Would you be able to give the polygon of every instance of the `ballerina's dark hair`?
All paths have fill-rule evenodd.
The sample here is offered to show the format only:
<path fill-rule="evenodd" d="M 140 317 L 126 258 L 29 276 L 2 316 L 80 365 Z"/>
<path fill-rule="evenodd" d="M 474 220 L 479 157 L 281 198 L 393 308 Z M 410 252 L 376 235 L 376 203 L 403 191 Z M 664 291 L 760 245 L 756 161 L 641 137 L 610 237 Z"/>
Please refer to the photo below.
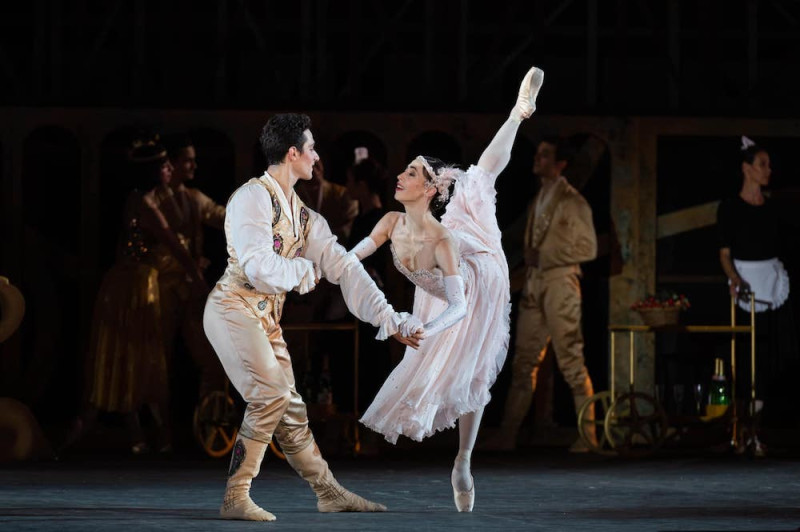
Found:
<path fill-rule="evenodd" d="M 443 195 L 437 187 L 436 192 L 431 200 L 430 205 L 431 212 L 438 218 L 444 211 L 452 195 L 455 182 L 454 179 L 448 186 L 446 195 Z M 440 159 L 430 156 L 422 155 L 422 157 L 435 174 L 439 175 L 441 171 L 447 168 L 452 168 L 452 165 L 449 165 Z M 433 183 L 435 176 L 431 175 L 427 168 L 423 164 L 423 172 L 426 178 L 429 182 Z"/>

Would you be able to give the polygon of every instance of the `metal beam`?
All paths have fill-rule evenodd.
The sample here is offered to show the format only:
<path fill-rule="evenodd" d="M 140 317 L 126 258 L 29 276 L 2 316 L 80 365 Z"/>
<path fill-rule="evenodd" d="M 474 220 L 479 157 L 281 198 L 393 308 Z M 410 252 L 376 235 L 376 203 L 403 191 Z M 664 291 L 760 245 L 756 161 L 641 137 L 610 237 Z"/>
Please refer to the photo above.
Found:
<path fill-rule="evenodd" d="M 34 95 L 40 98 L 45 94 L 45 73 L 47 57 L 46 44 L 48 36 L 47 23 L 47 8 L 45 0 L 36 0 L 34 4 L 34 13 L 33 51 L 32 72 L 31 88 Z"/>
<path fill-rule="evenodd" d="M 544 21 L 544 26 L 549 26 L 572 4 L 574 0 L 563 0 L 560 5 L 555 8 L 551 14 L 546 17 Z"/>
<path fill-rule="evenodd" d="M 311 76 L 312 50 L 313 10 L 311 0 L 301 0 L 301 50 L 300 73 L 300 83 L 299 92 L 301 97 L 306 98 L 310 95 L 308 88 Z"/>
<path fill-rule="evenodd" d="M 587 107 L 592 108 L 597 104 L 597 86 L 598 64 L 598 9 L 597 0 L 587 0 L 587 20 L 586 43 L 586 101 Z"/>
<path fill-rule="evenodd" d="M 239 0 L 239 5 L 242 11 L 246 25 L 255 41 L 258 48 L 264 55 L 268 55 L 268 50 L 265 39 L 257 23 L 253 17 L 249 9 L 248 4 L 245 0 Z"/>
<path fill-rule="evenodd" d="M 51 0 L 50 5 L 50 44 L 50 92 L 53 97 L 61 97 L 63 72 L 62 63 L 62 49 L 63 45 L 62 38 L 62 0 Z"/>
<path fill-rule="evenodd" d="M 328 29 L 327 18 L 328 0 L 318 0 L 316 3 L 317 8 L 316 15 L 316 73 L 315 78 L 316 92 L 316 96 L 321 99 L 328 95 L 328 91 L 325 81 L 329 79 L 327 75 L 327 45 Z"/>
<path fill-rule="evenodd" d="M 680 11 L 680 4 L 679 0 L 669 0 L 668 5 L 668 49 L 669 63 L 670 67 L 668 71 L 669 95 L 669 103 L 670 109 L 675 110 L 679 109 L 680 97 L 680 62 L 681 40 Z"/>
<path fill-rule="evenodd" d="M 125 0 L 117 0 L 110 14 L 106 18 L 102 28 L 95 39 L 91 49 L 87 55 L 84 65 L 84 69 L 87 74 L 91 71 L 100 50 L 104 45 L 111 30 L 115 26 L 116 20 L 125 4 Z M 84 76 L 85 83 L 89 83 L 89 75 Z"/>
<path fill-rule="evenodd" d="M 367 65 L 371 62 L 388 39 L 397 33 L 399 26 L 399 22 L 409 8 L 412 4 L 414 0 L 406 0 L 397 10 L 390 21 L 386 22 L 381 26 L 383 31 L 379 33 L 378 37 L 368 52 L 361 58 L 357 67 L 351 71 L 346 82 L 339 93 L 340 96 L 350 95 L 356 79 L 359 79 L 363 74 Z"/>
<path fill-rule="evenodd" d="M 771 5 L 794 27 L 798 27 L 798 19 L 788 11 L 784 5 L 778 0 L 771 0 Z"/>
<path fill-rule="evenodd" d="M 8 79 L 10 80 L 10 86 L 13 90 L 15 96 L 20 94 L 21 91 L 18 77 L 14 71 L 14 66 L 9 59 L 2 45 L 0 45 L 0 66 Z"/>
<path fill-rule="evenodd" d="M 749 104 L 749 95 L 754 89 L 758 79 L 758 0 L 747 0 L 747 7 L 746 11 L 747 21 L 747 46 L 748 76 L 748 86 L 747 91 Z"/>
<path fill-rule="evenodd" d="M 518 58 L 533 42 L 537 36 L 535 31 L 533 32 L 528 30 L 527 35 L 514 49 L 511 53 L 506 56 L 498 65 L 495 69 L 490 72 L 484 79 L 481 87 L 485 88 L 495 81 L 498 77 L 502 75 L 510 64 Z M 554 9 L 554 11 L 544 18 L 544 23 L 543 27 L 548 28 L 558 17 L 563 12 L 572 4 L 574 0 L 565 0 Z M 525 34 L 523 31 L 520 36 Z"/>
<path fill-rule="evenodd" d="M 715 225 L 719 201 L 714 201 L 707 203 L 698 205 L 658 216 L 657 221 L 657 225 L 656 238 L 660 239 L 699 229 L 710 226 Z"/>
<path fill-rule="evenodd" d="M 349 14 L 349 25 L 350 31 L 348 32 L 349 64 L 348 70 L 351 72 L 359 71 L 358 76 L 352 76 L 348 78 L 348 83 L 345 87 L 347 94 L 353 95 L 354 93 L 358 94 L 362 79 L 363 69 L 360 69 L 361 64 L 360 47 L 361 38 L 364 37 L 364 32 L 360 31 L 362 25 L 360 0 L 349 0 L 350 5 Z"/>
<path fill-rule="evenodd" d="M 145 0 L 135 0 L 134 5 L 133 41 L 135 58 L 132 64 L 132 90 L 134 98 L 141 101 L 144 91 L 145 80 L 144 77 L 144 71 L 146 67 L 146 30 L 147 26 L 146 17 L 146 5 Z"/>
<path fill-rule="evenodd" d="M 467 47 L 469 27 L 469 18 L 468 20 L 469 7 L 468 0 L 460 0 L 460 16 L 458 28 L 457 78 L 458 88 L 458 98 L 459 102 L 464 102 L 467 98 L 468 91 L 467 76 L 468 60 L 467 51 Z"/>
<path fill-rule="evenodd" d="M 227 64 L 228 52 L 228 32 L 229 28 L 228 5 L 228 0 L 218 0 L 217 7 L 216 44 L 218 55 L 214 71 L 214 90 L 217 101 L 224 102 L 227 96 L 227 78 L 228 68 Z"/>
<path fill-rule="evenodd" d="M 435 31 L 437 23 L 435 13 L 434 0 L 425 0 L 424 38 L 424 48 L 425 52 L 424 61 L 424 70 L 425 82 L 428 86 L 434 83 L 434 49 Z"/>

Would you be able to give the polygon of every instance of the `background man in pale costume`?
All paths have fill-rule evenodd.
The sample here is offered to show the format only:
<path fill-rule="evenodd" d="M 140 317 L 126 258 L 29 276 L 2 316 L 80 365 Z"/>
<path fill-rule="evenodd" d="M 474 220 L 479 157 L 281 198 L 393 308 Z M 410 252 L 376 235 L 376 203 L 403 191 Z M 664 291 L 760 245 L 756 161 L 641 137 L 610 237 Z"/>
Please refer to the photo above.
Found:
<path fill-rule="evenodd" d="M 581 320 L 580 263 L 595 259 L 597 252 L 597 244 L 590 206 L 580 194 L 561 174 L 567 164 L 565 140 L 547 138 L 538 145 L 533 172 L 541 178 L 541 188 L 531 204 L 524 239 L 524 256 L 527 272 L 519 309 L 511 384 L 504 413 L 498 447 L 515 448 L 518 431 L 530 407 L 537 380 L 537 375 L 548 341 L 552 341 L 557 364 L 572 392 L 576 410 L 593 394 L 593 386 L 584 362 Z M 569 449 L 576 452 L 588 450 L 580 439 Z M 587 415 L 593 420 L 593 409 Z"/>
<path fill-rule="evenodd" d="M 291 360 L 279 324 L 287 291 L 294 290 L 302 294 L 312 290 L 322 275 L 341 286 L 346 303 L 354 315 L 379 327 L 379 338 L 384 339 L 391 335 L 407 345 L 417 346 L 422 334 L 421 324 L 411 316 L 395 312 L 355 257 L 338 244 L 325 219 L 305 206 L 292 188 L 298 179 L 311 179 L 313 165 L 318 160 L 308 117 L 303 114 L 274 115 L 263 128 L 261 142 L 268 164 L 267 172 L 259 178 L 254 178 L 234 192 L 228 204 L 225 226 L 229 257 L 226 271 L 208 298 L 204 318 L 205 330 L 232 383 L 248 404 L 233 452 L 221 514 L 223 518 L 268 521 L 274 520 L 275 516 L 257 506 L 249 496 L 251 481 L 258 473 L 266 448 L 274 435 L 283 449 L 288 462 L 311 486 L 318 498 L 318 509 L 322 512 L 353 511 L 385 511 L 384 506 L 368 501 L 346 490 L 337 483 L 320 453 L 309 428 L 305 404 L 296 390 Z"/>
<path fill-rule="evenodd" d="M 169 363 L 173 362 L 171 354 L 174 350 L 177 337 L 180 333 L 194 362 L 200 370 L 199 398 L 224 387 L 224 373 L 202 330 L 202 310 L 207 293 L 203 286 L 192 285 L 184 270 L 169 251 L 159 246 L 156 250 L 156 264 L 159 274 L 164 340 Z M 166 138 L 164 143 L 173 169 L 172 179 L 169 184 L 156 190 L 155 203 L 201 270 L 209 264 L 203 253 L 204 231 L 206 227 L 222 229 L 225 217 L 225 207 L 220 205 L 196 188 L 186 186 L 194 179 L 197 166 L 195 149 L 191 139 L 179 133 Z"/>

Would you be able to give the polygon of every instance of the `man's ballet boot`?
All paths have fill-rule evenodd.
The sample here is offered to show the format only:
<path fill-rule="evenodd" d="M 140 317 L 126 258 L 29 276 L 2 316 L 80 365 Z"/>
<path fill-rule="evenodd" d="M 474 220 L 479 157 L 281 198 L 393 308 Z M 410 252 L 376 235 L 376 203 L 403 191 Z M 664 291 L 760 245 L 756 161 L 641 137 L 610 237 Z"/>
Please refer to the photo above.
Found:
<path fill-rule="evenodd" d="M 596 435 L 595 414 L 595 405 L 591 404 L 584 413 L 584 433 L 588 441 L 588 443 L 579 436 L 578 438 L 568 450 L 573 453 L 585 453 L 590 451 L 590 445 L 597 448 L 598 444 Z M 573 397 L 576 415 L 577 416 L 586 401 L 589 401 L 594 394 L 592 383 L 588 376 L 579 385 L 573 389 Z"/>
<path fill-rule="evenodd" d="M 268 444 L 247 438 L 239 434 L 233 449 L 226 489 L 220 512 L 221 518 L 260 521 L 273 521 L 277 518 L 271 513 L 261 508 L 251 500 L 249 493 L 253 478 L 257 476 Z"/>
<path fill-rule="evenodd" d="M 294 454 L 286 454 L 287 461 L 300 477 L 307 481 L 317 496 L 318 500 L 317 508 L 321 512 L 382 512 L 387 510 L 385 506 L 365 499 L 343 488 L 335 479 L 329 468 L 327 463 L 322 457 L 316 444 L 313 440 L 306 448 Z"/>
<path fill-rule="evenodd" d="M 536 98 L 543 83 L 544 73 L 542 70 L 536 67 L 532 67 L 524 77 L 519 90 L 517 102 L 511 112 L 510 117 L 513 120 L 519 122 L 530 117 L 536 109 Z"/>

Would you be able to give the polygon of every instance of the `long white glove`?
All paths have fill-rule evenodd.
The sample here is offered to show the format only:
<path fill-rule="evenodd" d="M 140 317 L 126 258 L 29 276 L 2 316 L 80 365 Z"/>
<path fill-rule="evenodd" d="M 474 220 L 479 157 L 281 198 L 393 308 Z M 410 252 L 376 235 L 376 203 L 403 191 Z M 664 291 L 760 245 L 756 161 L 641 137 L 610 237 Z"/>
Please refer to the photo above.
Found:
<path fill-rule="evenodd" d="M 405 312 L 401 312 L 400 315 L 403 320 L 399 326 L 399 330 L 402 336 L 407 337 L 411 336 L 419 330 L 423 330 L 423 339 L 424 337 L 424 327 L 421 321 L 417 317 L 412 314 L 409 314 Z"/>
<path fill-rule="evenodd" d="M 425 335 L 429 337 L 442 331 L 453 325 L 465 317 L 466 313 L 465 288 L 463 278 L 459 275 L 453 275 L 443 277 L 446 299 L 449 305 L 440 315 L 424 325 Z"/>
<path fill-rule="evenodd" d="M 349 253 L 353 254 L 357 257 L 359 261 L 363 261 L 363 259 L 373 254 L 377 249 L 375 242 L 371 239 L 372 238 L 368 236 L 363 239 L 355 246 L 351 249 Z"/>

